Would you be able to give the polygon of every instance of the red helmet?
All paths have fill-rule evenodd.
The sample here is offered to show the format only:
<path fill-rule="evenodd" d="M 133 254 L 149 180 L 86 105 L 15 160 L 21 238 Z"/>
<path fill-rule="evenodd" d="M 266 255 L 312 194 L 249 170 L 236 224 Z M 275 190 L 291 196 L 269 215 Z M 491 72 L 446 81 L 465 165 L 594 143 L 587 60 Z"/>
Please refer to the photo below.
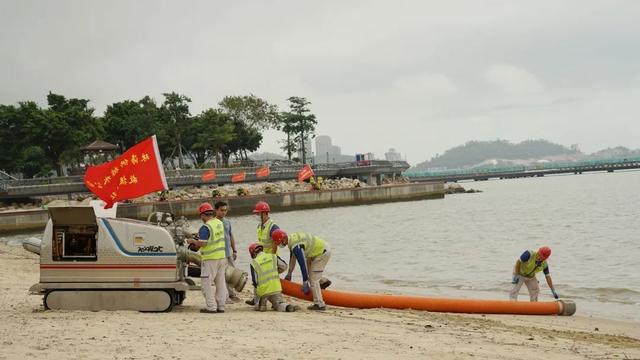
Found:
<path fill-rule="evenodd" d="M 277 229 L 272 232 L 271 237 L 273 241 L 276 245 L 280 245 L 287 236 L 287 233 L 281 229 Z"/>
<path fill-rule="evenodd" d="M 251 256 L 253 257 L 254 253 L 258 248 L 262 249 L 263 247 L 261 244 L 257 243 L 251 243 L 248 249 Z"/>
<path fill-rule="evenodd" d="M 538 249 L 538 255 L 539 259 L 544 261 L 545 260 L 549 258 L 551 254 L 551 250 L 549 247 L 545 246 L 544 246 Z"/>
<path fill-rule="evenodd" d="M 202 203 L 199 207 L 199 213 L 202 214 L 205 212 L 210 211 L 214 211 L 214 209 L 212 205 L 208 203 Z"/>
<path fill-rule="evenodd" d="M 263 201 L 258 201 L 260 202 L 256 203 L 255 208 L 252 213 L 270 212 L 270 209 L 269 204 Z"/>

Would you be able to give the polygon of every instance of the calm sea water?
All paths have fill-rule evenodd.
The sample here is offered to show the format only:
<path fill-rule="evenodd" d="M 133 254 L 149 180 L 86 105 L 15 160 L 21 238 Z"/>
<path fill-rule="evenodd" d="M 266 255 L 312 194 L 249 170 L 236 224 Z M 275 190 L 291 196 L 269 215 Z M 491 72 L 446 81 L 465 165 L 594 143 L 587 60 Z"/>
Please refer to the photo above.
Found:
<path fill-rule="evenodd" d="M 635 171 L 465 183 L 464 187 L 478 189 L 483 193 L 448 195 L 445 199 L 274 213 L 271 217 L 288 232 L 300 231 L 313 233 L 327 240 L 332 247 L 332 256 L 325 274 L 333 280 L 335 289 L 449 297 L 508 299 L 512 267 L 523 250 L 549 245 L 553 252 L 549 262 L 552 276 L 561 297 L 574 300 L 580 313 L 612 318 L 640 320 L 640 172 Z M 239 267 L 248 267 L 247 245 L 256 238 L 257 216 L 231 217 L 240 252 Z M 37 234 L 25 234 L 0 239 L 18 245 L 21 240 Z M 550 292 L 540 274 L 542 300 L 551 299 Z M 529 299 L 523 286 L 521 300 Z M 283 257 L 288 258 L 288 251 L 284 250 Z"/>

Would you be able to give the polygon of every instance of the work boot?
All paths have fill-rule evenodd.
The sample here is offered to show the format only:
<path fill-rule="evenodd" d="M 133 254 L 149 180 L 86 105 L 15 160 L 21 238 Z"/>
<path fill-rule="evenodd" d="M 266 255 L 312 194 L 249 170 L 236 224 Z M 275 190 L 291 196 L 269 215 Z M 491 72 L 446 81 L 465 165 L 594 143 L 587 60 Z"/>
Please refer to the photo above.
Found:
<path fill-rule="evenodd" d="M 290 304 L 286 306 L 286 312 L 295 312 L 301 310 L 300 306 L 296 305 L 292 305 Z"/>
<path fill-rule="evenodd" d="M 219 309 L 215 312 L 219 313 L 223 313 L 226 311 L 223 309 Z"/>
<path fill-rule="evenodd" d="M 234 303 L 240 302 L 242 300 L 236 295 L 232 296 L 230 296 L 229 299 L 230 300 Z"/>
<path fill-rule="evenodd" d="M 317 304 L 313 304 L 306 309 L 316 311 L 322 311 L 326 310 L 326 306 L 321 306 Z"/>
<path fill-rule="evenodd" d="M 200 309 L 200 313 L 216 313 L 220 311 L 216 310 L 210 310 L 205 308 L 201 308 L 203 309 Z"/>
<path fill-rule="evenodd" d="M 255 299 L 253 298 L 249 300 L 246 300 L 245 302 L 246 304 L 251 306 L 255 306 Z"/>

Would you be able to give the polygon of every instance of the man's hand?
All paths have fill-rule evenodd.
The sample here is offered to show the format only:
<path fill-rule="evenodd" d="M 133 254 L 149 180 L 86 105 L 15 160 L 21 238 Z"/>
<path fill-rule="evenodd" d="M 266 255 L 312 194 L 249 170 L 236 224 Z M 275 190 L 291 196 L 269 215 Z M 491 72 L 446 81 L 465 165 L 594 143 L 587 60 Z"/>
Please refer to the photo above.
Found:
<path fill-rule="evenodd" d="M 291 281 L 292 277 L 292 274 L 291 273 L 287 273 L 287 274 L 284 278 L 285 280 L 290 281 Z"/>
<path fill-rule="evenodd" d="M 305 295 L 308 295 L 310 292 L 310 285 L 309 281 L 305 281 L 302 286 L 302 290 Z"/>
<path fill-rule="evenodd" d="M 551 288 L 552 293 L 555 299 L 559 299 L 559 296 L 555 290 L 556 289 Z"/>
<path fill-rule="evenodd" d="M 232 254 L 232 256 L 233 260 L 237 260 L 237 251 L 234 250 Z"/>
<path fill-rule="evenodd" d="M 517 284 L 519 280 L 519 276 L 518 275 L 514 275 L 512 279 L 512 284 Z"/>

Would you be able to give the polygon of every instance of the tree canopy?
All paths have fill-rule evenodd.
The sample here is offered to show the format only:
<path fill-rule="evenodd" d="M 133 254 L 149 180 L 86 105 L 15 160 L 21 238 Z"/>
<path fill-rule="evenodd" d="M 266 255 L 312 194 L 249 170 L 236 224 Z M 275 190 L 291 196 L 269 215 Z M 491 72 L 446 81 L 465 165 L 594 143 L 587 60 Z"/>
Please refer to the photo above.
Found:
<path fill-rule="evenodd" d="M 205 167 L 213 163 L 217 165 L 229 165 L 232 156 L 244 162 L 248 160 L 248 153 L 258 150 L 263 140 L 262 130 L 282 127 L 292 135 L 292 146 L 299 142 L 301 136 L 309 137 L 314 125 L 304 126 L 303 122 L 315 123 L 315 116 L 308 114 L 307 101 L 303 97 L 300 108 L 294 100 L 288 120 L 282 121 L 277 106 L 252 94 L 244 96 L 225 96 L 216 108 L 209 108 L 196 115 L 191 114 L 189 97 L 175 92 L 163 93 L 163 101 L 159 106 L 151 96 L 145 96 L 138 100 L 124 100 L 108 105 L 102 116 L 96 116 L 87 99 L 71 98 L 50 92 L 47 96 L 47 107 L 43 108 L 33 101 L 20 102 L 15 105 L 0 105 L 0 140 L 3 150 L 0 154 L 1 169 L 10 173 L 21 174 L 25 177 L 47 176 L 52 170 L 61 176 L 65 167 L 76 167 L 84 162 L 79 148 L 99 139 L 116 144 L 123 151 L 155 133 L 158 140 L 161 156 L 170 163 L 176 158 L 181 169 L 188 166 Z M 282 125 L 291 119 L 293 128 Z M 185 159 L 191 160 L 187 166 Z"/>

